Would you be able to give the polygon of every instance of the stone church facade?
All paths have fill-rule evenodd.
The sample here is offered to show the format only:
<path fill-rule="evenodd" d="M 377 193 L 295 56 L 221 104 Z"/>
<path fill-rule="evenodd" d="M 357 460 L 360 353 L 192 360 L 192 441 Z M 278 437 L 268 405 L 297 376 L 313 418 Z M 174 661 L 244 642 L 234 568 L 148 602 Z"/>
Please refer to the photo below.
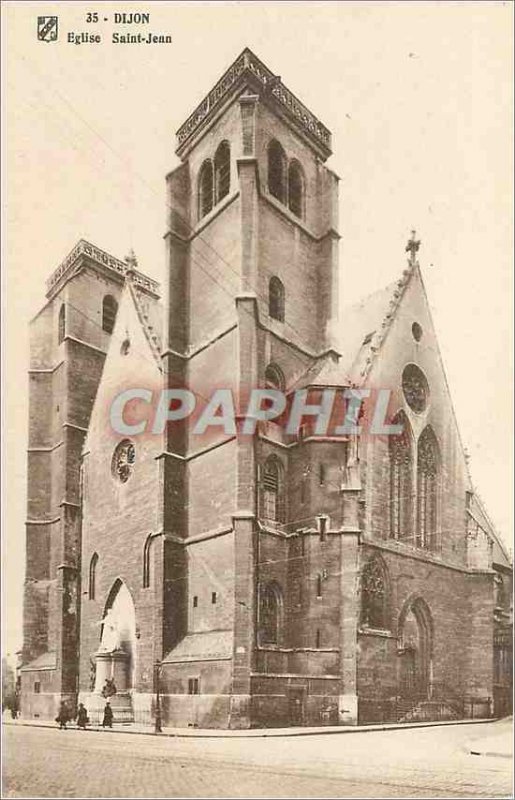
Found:
<path fill-rule="evenodd" d="M 52 717 L 60 700 L 85 703 L 93 721 L 102 713 L 106 681 L 117 687 L 111 701 L 118 721 L 152 722 L 158 705 L 164 725 L 210 727 L 314 725 L 486 717 L 509 711 L 511 663 L 511 564 L 471 483 L 438 348 L 418 261 L 416 236 L 410 238 L 408 263 L 396 282 L 338 314 L 338 178 L 325 164 L 331 153 L 331 133 L 250 50 L 245 50 L 177 132 L 178 167 L 167 176 L 166 280 L 163 289 L 139 271 L 133 255 L 122 262 L 82 239 L 49 280 L 46 304 L 31 324 L 27 545 L 22 682 L 22 715 Z M 239 420 L 253 386 L 304 393 L 310 404 L 321 404 L 323 391 L 353 389 L 375 398 L 382 387 L 390 390 L 387 418 L 403 428 L 397 436 L 369 434 L 373 404 L 362 403 L 361 433 L 321 436 L 308 413 L 299 431 L 290 434 L 280 420 L 259 422 L 253 435 L 215 425 L 199 433 L 190 419 L 174 420 L 161 431 L 133 432 L 152 406 L 136 400 L 123 411 L 129 434 L 120 434 L 112 426 L 112 403 L 121 391 L 141 387 L 157 398 L 161 390 L 188 387 L 197 400 L 197 415 L 217 389 L 231 390 Z"/>

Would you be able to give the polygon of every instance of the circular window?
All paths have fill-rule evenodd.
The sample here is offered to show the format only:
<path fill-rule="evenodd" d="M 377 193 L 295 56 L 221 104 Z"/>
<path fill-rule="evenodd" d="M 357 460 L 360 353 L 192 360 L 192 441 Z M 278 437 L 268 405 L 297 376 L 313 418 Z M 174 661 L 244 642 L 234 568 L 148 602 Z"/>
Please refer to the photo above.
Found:
<path fill-rule="evenodd" d="M 131 345 L 130 341 L 128 338 L 123 341 L 121 346 L 120 351 L 122 355 L 126 355 L 129 353 Z"/>
<path fill-rule="evenodd" d="M 404 370 L 402 376 L 402 387 L 405 399 L 409 407 L 416 413 L 420 413 L 424 411 L 427 405 L 429 392 L 427 380 L 423 372 L 415 364 L 409 364 Z"/>
<path fill-rule="evenodd" d="M 423 334 L 423 330 L 419 323 L 418 322 L 414 322 L 412 326 L 412 333 L 414 338 L 418 343 L 421 339 Z"/>
<path fill-rule="evenodd" d="M 114 452 L 112 462 L 112 470 L 113 476 L 123 483 L 126 483 L 132 473 L 135 461 L 135 446 L 128 440 L 124 440 L 118 444 Z"/>

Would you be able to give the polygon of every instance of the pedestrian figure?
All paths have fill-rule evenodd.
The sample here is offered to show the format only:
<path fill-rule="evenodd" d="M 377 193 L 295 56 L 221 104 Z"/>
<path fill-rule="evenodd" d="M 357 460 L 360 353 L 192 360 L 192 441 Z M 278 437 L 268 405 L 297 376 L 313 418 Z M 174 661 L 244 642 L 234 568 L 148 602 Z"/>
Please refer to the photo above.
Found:
<path fill-rule="evenodd" d="M 87 715 L 87 711 L 83 704 L 84 703 L 80 703 L 78 709 L 76 719 L 78 729 L 79 728 L 85 730 L 88 723 L 89 719 Z"/>
<path fill-rule="evenodd" d="M 103 728 L 107 727 L 112 728 L 113 720 L 113 712 L 108 699 L 105 704 L 102 726 Z"/>
<path fill-rule="evenodd" d="M 54 720 L 59 723 L 59 729 L 66 729 L 66 725 L 70 718 L 70 717 L 65 701 L 61 702 L 58 716 Z"/>

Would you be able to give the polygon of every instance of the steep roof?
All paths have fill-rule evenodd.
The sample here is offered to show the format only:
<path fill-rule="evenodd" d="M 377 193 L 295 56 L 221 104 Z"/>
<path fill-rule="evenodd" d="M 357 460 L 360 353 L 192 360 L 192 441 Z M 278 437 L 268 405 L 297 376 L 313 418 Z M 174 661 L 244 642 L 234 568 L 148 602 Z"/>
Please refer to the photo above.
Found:
<path fill-rule="evenodd" d="M 366 379 L 375 356 L 379 349 L 395 316 L 397 309 L 414 272 L 414 267 L 405 269 L 400 279 L 373 293 L 355 303 L 344 308 L 341 315 L 343 334 L 340 346 L 341 357 L 340 370 L 344 372 L 352 385 L 358 386 Z"/>
<path fill-rule="evenodd" d="M 141 291 L 138 286 L 129 279 L 127 284 L 136 309 L 139 320 L 155 359 L 160 369 L 161 368 L 162 337 L 163 319 L 163 310 L 159 301 L 150 295 Z"/>

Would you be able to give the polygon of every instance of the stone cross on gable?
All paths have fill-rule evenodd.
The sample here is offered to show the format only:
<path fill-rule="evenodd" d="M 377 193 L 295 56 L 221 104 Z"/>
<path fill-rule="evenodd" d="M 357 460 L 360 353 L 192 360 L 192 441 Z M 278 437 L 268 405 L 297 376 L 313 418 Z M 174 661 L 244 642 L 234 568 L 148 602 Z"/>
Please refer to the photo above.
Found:
<path fill-rule="evenodd" d="M 420 240 L 417 240 L 416 235 L 416 231 L 412 229 L 411 236 L 406 246 L 405 251 L 410 253 L 409 257 L 408 262 L 410 266 L 414 266 L 416 263 L 416 254 L 420 247 Z"/>

